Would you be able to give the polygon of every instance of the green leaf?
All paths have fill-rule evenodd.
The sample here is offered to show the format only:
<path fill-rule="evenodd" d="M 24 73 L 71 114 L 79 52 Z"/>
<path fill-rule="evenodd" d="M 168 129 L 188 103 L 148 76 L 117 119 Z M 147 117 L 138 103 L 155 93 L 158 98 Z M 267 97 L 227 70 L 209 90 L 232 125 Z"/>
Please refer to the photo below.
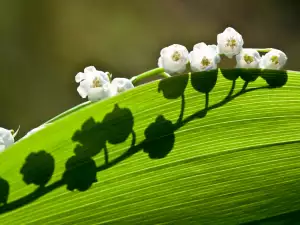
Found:
<path fill-rule="evenodd" d="M 250 70 L 233 69 L 203 72 L 169 78 L 143 85 L 107 100 L 88 105 L 58 118 L 42 130 L 18 142 L 0 155 L 0 224 L 192 224 L 290 224 L 299 222 L 300 199 L 300 73 L 292 71 Z"/>

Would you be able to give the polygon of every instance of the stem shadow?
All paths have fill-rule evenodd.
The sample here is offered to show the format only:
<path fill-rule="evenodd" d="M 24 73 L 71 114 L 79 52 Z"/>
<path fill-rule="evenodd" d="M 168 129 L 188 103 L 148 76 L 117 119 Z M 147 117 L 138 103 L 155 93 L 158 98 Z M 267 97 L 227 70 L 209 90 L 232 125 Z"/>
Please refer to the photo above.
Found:
<path fill-rule="evenodd" d="M 54 170 L 54 160 L 52 156 L 42 151 L 38 155 L 43 159 L 39 162 L 31 163 L 33 166 L 25 166 L 27 169 L 21 169 L 22 173 L 30 174 L 23 180 L 28 184 L 32 183 L 40 186 L 36 190 L 23 197 L 7 203 L 9 191 L 9 183 L 0 177 L 0 214 L 6 213 L 32 203 L 41 197 L 60 187 L 65 186 L 70 190 L 87 191 L 97 180 L 96 176 L 98 172 L 111 168 L 129 158 L 139 152 L 144 151 L 152 159 L 158 159 L 165 158 L 173 149 L 176 137 L 175 132 L 188 123 L 197 119 L 204 118 L 209 111 L 223 106 L 246 93 L 261 89 L 277 88 L 285 84 L 287 80 L 287 74 L 283 72 L 282 77 L 269 77 L 267 73 L 262 77 L 267 80 L 268 85 L 260 87 L 247 89 L 248 85 L 253 79 L 252 77 L 245 81 L 241 90 L 233 95 L 236 85 L 236 80 L 239 75 L 235 74 L 232 75 L 223 73 L 224 77 L 232 81 L 231 87 L 228 93 L 223 100 L 213 105 L 209 105 L 209 94 L 216 84 L 218 72 L 214 71 L 209 71 L 211 72 L 195 74 L 191 76 L 192 85 L 195 90 L 205 95 L 205 101 L 204 108 L 184 118 L 185 104 L 185 97 L 184 93 L 188 83 L 188 75 L 179 76 L 162 80 L 159 84 L 158 92 L 162 91 L 165 98 L 170 99 L 174 99 L 181 98 L 181 103 L 180 112 L 177 121 L 173 123 L 162 115 L 158 115 L 155 121 L 146 128 L 144 133 L 145 139 L 137 144 L 136 141 L 136 135 L 133 129 L 134 119 L 132 112 L 127 108 L 121 108 L 116 104 L 112 112 L 107 114 L 101 122 L 96 122 L 92 117 L 83 123 L 80 130 L 75 131 L 72 140 L 77 143 L 74 154 L 66 163 L 66 169 L 61 179 L 47 186 L 45 185 L 50 179 Z M 109 159 L 109 152 L 106 142 L 114 145 L 122 143 L 128 139 L 131 134 L 131 142 L 129 148 L 119 156 L 113 159 Z M 97 167 L 93 158 L 100 153 L 103 148 L 104 156 L 104 164 Z M 32 174 L 32 168 L 39 172 Z M 42 168 L 48 168 L 48 171 L 40 170 Z"/>

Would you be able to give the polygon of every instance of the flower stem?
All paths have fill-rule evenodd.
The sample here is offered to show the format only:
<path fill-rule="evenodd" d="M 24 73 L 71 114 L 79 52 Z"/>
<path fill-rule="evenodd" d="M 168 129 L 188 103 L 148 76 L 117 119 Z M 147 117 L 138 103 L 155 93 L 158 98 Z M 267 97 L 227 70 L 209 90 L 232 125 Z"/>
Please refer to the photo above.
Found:
<path fill-rule="evenodd" d="M 166 78 L 171 76 L 165 73 L 163 68 L 157 68 L 155 69 L 147 71 L 132 78 L 131 79 L 132 83 L 134 84 L 146 78 L 151 77 L 157 75 L 161 75 L 165 77 Z M 92 103 L 89 101 L 88 101 L 69 109 L 62 113 L 49 120 L 42 124 L 48 124 L 53 122 L 65 116 L 90 104 Z"/>
<path fill-rule="evenodd" d="M 11 131 L 11 132 L 13 136 L 13 138 L 14 136 L 15 138 L 18 133 L 20 129 L 20 124 L 18 128 L 16 131 L 12 130 Z"/>
<path fill-rule="evenodd" d="M 264 49 L 256 48 L 250 48 L 256 50 L 261 53 L 266 53 L 270 52 L 273 48 L 262 48 Z M 247 48 L 246 47 L 246 49 L 247 49 Z"/>
<path fill-rule="evenodd" d="M 171 76 L 166 73 L 165 73 L 163 68 L 156 68 L 140 74 L 136 76 L 131 78 L 131 81 L 134 85 L 140 81 L 146 78 L 153 77 L 151 76 L 161 75 L 166 78 L 170 77 Z"/>
<path fill-rule="evenodd" d="M 165 78 L 167 78 L 172 77 L 170 75 L 164 72 L 159 75 L 161 75 Z"/>

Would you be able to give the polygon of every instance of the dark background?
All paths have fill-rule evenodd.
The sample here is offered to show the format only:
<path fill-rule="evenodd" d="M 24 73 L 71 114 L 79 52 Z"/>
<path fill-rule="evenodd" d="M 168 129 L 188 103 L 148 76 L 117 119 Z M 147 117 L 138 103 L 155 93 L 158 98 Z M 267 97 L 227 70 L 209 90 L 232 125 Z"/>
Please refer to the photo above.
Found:
<path fill-rule="evenodd" d="M 73 77 L 86 66 L 93 65 L 100 70 L 112 72 L 114 77 L 130 77 L 156 67 L 160 49 L 173 43 L 184 44 L 190 51 L 194 44 L 202 41 L 211 44 L 216 43 L 216 36 L 229 26 L 233 27 L 242 34 L 245 42 L 245 47 L 273 47 L 283 50 L 289 58 L 286 68 L 292 70 L 300 70 L 299 55 L 300 50 L 299 11 L 299 1 L 251 0 L 151 0 L 147 1 L 141 0 L 0 0 L 0 78 L 0 126 L 9 129 L 15 129 L 21 124 L 21 135 L 60 113 L 78 104 L 83 102 L 76 90 L 77 86 Z"/>

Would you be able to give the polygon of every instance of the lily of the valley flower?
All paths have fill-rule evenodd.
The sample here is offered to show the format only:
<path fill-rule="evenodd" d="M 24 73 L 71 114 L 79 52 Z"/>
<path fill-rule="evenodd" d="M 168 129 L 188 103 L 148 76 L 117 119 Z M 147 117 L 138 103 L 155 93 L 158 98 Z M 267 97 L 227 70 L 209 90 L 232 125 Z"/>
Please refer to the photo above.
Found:
<path fill-rule="evenodd" d="M 244 42 L 242 36 L 233 28 L 229 27 L 225 29 L 223 33 L 218 34 L 217 37 L 218 48 L 219 54 L 223 54 L 230 58 L 231 58 L 235 55 L 239 54 L 242 49 Z"/>
<path fill-rule="evenodd" d="M 276 49 L 272 49 L 272 50 L 264 55 L 261 60 L 259 65 L 261 69 L 273 69 L 278 70 L 283 68 L 287 61 L 287 57 L 285 53 L 281 51 Z"/>
<path fill-rule="evenodd" d="M 134 86 L 131 81 L 131 80 L 124 78 L 114 78 L 111 83 L 111 85 L 116 87 L 117 91 L 117 93 L 121 93 L 127 90 L 134 88 Z"/>
<path fill-rule="evenodd" d="M 188 62 L 188 54 L 189 56 L 188 50 L 183 46 L 178 44 L 174 44 L 169 46 L 162 49 L 160 53 L 160 57 L 158 60 L 158 66 L 162 68 L 164 68 L 165 72 L 170 74 L 181 73 L 185 71 L 186 70 L 186 66 Z"/>
<path fill-rule="evenodd" d="M 217 52 L 217 46 L 215 45 L 206 45 L 206 44 L 202 42 L 197 44 L 196 44 L 193 49 L 194 50 L 190 52 L 189 56 L 191 68 L 192 71 L 196 72 L 201 71 L 205 71 L 218 68 L 217 67 L 217 65 L 220 61 L 220 57 Z"/>
<path fill-rule="evenodd" d="M 77 89 L 78 93 L 83 98 L 89 97 L 87 98 L 91 101 L 95 101 L 107 98 L 108 97 L 112 96 L 116 93 L 110 87 L 110 83 L 108 73 L 102 72 L 104 71 L 99 71 L 93 66 L 89 66 L 84 69 L 84 73 L 80 72 L 75 76 L 75 81 L 80 84 L 79 85 Z"/>
<path fill-rule="evenodd" d="M 0 126 L 0 152 L 4 151 L 7 147 L 11 146 L 14 142 L 14 136 L 12 130 L 8 130 L 4 128 L 1 128 Z"/>
<path fill-rule="evenodd" d="M 126 90 L 133 88 L 131 81 L 125 78 L 116 78 L 110 83 L 110 76 L 111 76 L 108 72 L 98 71 L 94 66 L 89 66 L 84 69 L 84 73 L 80 72 L 75 77 L 75 82 L 80 83 L 77 89 L 78 92 L 81 97 L 84 98 L 88 97 L 89 100 L 93 102 L 111 97 L 116 95 Z"/>
<path fill-rule="evenodd" d="M 257 50 L 253 49 L 243 49 L 237 56 L 236 54 L 236 59 L 237 63 L 236 68 L 259 68 L 259 64 L 261 59 L 261 57 Z"/>

